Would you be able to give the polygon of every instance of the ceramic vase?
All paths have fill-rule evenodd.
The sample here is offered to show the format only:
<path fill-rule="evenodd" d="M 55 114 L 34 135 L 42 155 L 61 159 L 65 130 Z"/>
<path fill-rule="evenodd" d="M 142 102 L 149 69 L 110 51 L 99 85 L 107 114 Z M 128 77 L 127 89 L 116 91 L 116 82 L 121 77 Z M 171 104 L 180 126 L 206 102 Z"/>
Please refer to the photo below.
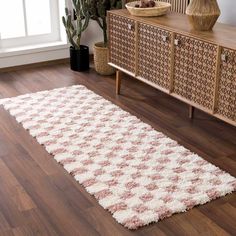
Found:
<path fill-rule="evenodd" d="M 186 13 L 193 28 L 193 29 L 203 31 L 207 31 L 212 30 L 212 29 L 220 15 L 220 10 L 218 5 L 217 0 L 191 0 L 186 10 Z"/>

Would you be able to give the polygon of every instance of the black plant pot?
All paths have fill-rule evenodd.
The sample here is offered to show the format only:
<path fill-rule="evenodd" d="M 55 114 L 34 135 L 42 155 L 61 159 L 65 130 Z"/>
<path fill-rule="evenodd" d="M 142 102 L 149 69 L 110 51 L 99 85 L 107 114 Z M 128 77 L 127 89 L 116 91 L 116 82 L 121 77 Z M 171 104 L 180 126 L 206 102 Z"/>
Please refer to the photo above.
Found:
<path fill-rule="evenodd" d="M 78 71 L 85 71 L 89 69 L 89 47 L 84 45 L 80 45 L 80 50 L 78 50 L 74 48 L 71 46 L 70 49 L 70 60 L 71 70 Z"/>

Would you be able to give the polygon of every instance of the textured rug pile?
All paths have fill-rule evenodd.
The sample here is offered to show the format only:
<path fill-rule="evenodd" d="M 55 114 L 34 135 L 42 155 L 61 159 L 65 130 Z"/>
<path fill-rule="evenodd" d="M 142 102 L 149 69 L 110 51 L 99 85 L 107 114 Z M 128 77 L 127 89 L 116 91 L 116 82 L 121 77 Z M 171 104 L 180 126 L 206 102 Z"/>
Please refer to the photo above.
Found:
<path fill-rule="evenodd" d="M 78 182 L 84 186 L 89 193 L 95 196 L 101 206 L 110 211 L 115 219 L 124 226 L 133 229 L 158 221 L 175 213 L 183 212 L 194 207 L 230 193 L 236 189 L 236 179 L 185 148 L 163 134 L 155 130 L 132 115 L 81 85 L 24 95 L 12 98 L 0 100 L 5 109 L 21 123 L 39 143 L 44 145 L 47 151 L 53 155 L 56 161 L 60 163 Z"/>

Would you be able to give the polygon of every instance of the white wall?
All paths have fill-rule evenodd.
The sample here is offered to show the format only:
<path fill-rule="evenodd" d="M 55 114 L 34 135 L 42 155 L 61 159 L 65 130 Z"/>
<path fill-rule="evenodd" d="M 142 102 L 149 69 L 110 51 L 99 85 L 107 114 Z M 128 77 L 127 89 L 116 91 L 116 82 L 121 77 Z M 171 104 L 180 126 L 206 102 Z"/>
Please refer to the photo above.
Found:
<path fill-rule="evenodd" d="M 217 0 L 221 11 L 221 15 L 218 20 L 220 22 L 233 25 L 234 26 L 236 26 L 236 0 Z"/>
<path fill-rule="evenodd" d="M 81 43 L 82 44 L 89 46 L 90 52 L 90 54 L 93 53 L 93 45 L 95 42 L 99 42 L 103 40 L 102 30 L 98 25 L 96 21 L 91 20 L 88 27 L 85 32 L 84 32 L 82 36 Z"/>
<path fill-rule="evenodd" d="M 67 45 L 60 45 L 56 46 L 44 47 L 42 48 L 25 50 L 21 52 L 19 51 L 15 52 L 3 53 L 0 54 L 0 68 L 4 68 L 16 66 L 29 64 L 41 62 L 67 58 L 69 57 L 69 46 Z"/>

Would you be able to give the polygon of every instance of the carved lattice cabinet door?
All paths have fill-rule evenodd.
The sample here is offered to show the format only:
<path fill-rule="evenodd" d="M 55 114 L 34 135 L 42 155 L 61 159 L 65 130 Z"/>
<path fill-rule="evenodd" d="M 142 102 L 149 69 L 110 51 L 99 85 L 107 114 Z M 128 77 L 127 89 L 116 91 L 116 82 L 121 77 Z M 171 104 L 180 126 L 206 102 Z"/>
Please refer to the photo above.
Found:
<path fill-rule="evenodd" d="M 171 33 L 165 30 L 160 29 L 160 28 L 142 23 L 139 23 L 138 28 L 138 34 L 137 49 L 138 53 L 137 66 L 137 76 L 142 78 L 164 89 L 169 90 L 170 86 L 171 61 Z"/>
<path fill-rule="evenodd" d="M 109 14 L 108 20 L 109 24 L 109 62 L 110 62 L 123 69 L 124 69 L 133 74 L 135 73 L 135 21 L 130 19 L 126 17 L 120 16 L 113 14 Z"/>
<path fill-rule="evenodd" d="M 174 74 L 173 89 L 173 93 L 185 99 L 189 102 L 194 105 L 196 104 L 205 110 L 211 112 L 213 108 L 214 100 L 215 77 L 216 73 L 217 59 L 217 47 L 216 45 L 205 42 L 181 35 L 177 34 L 174 41 L 175 46 L 174 53 L 175 57 L 174 62 Z"/>
<path fill-rule="evenodd" d="M 216 109 L 216 113 L 224 117 L 233 121 L 236 121 L 236 51 L 224 48 L 222 50 L 221 58 L 220 75 L 218 87 L 218 96 Z"/>

